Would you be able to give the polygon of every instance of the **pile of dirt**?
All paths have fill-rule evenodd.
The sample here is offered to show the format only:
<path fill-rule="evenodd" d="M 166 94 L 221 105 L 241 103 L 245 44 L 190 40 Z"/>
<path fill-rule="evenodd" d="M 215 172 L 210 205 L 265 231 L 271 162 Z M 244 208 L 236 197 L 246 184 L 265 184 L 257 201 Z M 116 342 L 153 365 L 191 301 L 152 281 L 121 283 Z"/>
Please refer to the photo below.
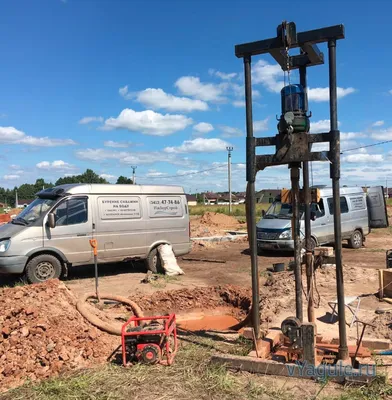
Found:
<path fill-rule="evenodd" d="M 375 326 L 368 326 L 366 332 L 367 336 L 370 332 L 372 336 L 378 338 L 384 339 L 388 339 L 392 341 L 392 313 L 381 314 L 376 316 L 370 323 Z"/>
<path fill-rule="evenodd" d="M 230 229 L 237 230 L 240 228 L 246 229 L 246 225 L 242 224 L 234 217 L 223 214 L 211 212 L 206 212 L 203 216 L 199 218 L 195 218 L 191 219 L 191 237 L 203 237 L 219 235 L 225 234 L 224 230 Z"/>
<path fill-rule="evenodd" d="M 104 362 L 119 343 L 119 339 L 101 332 L 89 324 L 78 312 L 75 307 L 75 299 L 63 283 L 57 280 L 52 280 L 45 283 L 19 287 L 1 289 L 0 295 L 0 390 L 5 390 L 19 385 L 28 379 L 33 381 L 56 375 L 64 371 L 81 368 L 94 364 Z"/>
<path fill-rule="evenodd" d="M 228 228 L 237 226 L 239 223 L 237 219 L 233 217 L 228 215 L 210 212 L 207 212 L 200 218 L 199 223 L 203 225 L 213 226 L 226 227 Z"/>

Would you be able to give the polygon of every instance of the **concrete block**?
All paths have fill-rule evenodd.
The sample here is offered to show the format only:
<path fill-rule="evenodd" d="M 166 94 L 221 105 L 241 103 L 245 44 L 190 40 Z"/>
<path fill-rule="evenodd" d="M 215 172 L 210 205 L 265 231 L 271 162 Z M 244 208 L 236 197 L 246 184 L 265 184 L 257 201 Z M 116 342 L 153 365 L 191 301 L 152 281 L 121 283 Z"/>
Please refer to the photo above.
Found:
<path fill-rule="evenodd" d="M 316 247 L 314 250 L 315 257 L 316 256 L 321 255 L 327 257 L 333 257 L 334 255 L 334 251 L 333 247 Z"/>
<path fill-rule="evenodd" d="M 242 336 L 247 339 L 252 340 L 253 340 L 253 328 L 251 327 L 245 327 L 243 330 Z"/>
<path fill-rule="evenodd" d="M 391 343 L 389 340 L 383 339 L 363 338 L 361 346 L 366 347 L 372 350 L 387 350 L 391 348 Z"/>
<path fill-rule="evenodd" d="M 283 333 L 279 330 L 269 330 L 268 333 L 263 340 L 269 342 L 270 346 L 270 350 L 271 350 L 278 344 L 282 342 L 283 342 Z"/>

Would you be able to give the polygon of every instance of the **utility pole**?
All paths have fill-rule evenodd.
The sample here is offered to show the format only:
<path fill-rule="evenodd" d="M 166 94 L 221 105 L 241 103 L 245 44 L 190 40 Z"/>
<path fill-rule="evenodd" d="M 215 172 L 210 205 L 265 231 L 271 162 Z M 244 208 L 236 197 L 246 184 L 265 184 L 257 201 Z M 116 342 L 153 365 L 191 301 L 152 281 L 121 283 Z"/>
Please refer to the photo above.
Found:
<path fill-rule="evenodd" d="M 132 180 L 134 185 L 135 183 L 136 185 L 136 170 L 137 166 L 131 166 L 131 167 L 133 171 Z"/>
<path fill-rule="evenodd" d="M 228 181 L 229 199 L 229 214 L 233 213 L 232 212 L 232 204 L 231 185 L 231 152 L 233 151 L 233 147 L 230 146 L 226 147 L 226 148 L 228 152 Z"/>
<path fill-rule="evenodd" d="M 386 177 L 386 198 L 388 199 L 389 198 L 388 187 L 388 180 Z"/>

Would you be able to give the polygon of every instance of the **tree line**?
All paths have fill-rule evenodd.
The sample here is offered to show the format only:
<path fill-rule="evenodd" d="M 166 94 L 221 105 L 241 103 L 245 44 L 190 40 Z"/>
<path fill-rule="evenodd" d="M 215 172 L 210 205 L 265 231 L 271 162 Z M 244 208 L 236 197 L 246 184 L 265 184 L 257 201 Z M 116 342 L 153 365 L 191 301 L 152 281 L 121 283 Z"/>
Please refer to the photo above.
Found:
<path fill-rule="evenodd" d="M 47 182 L 42 178 L 37 179 L 34 184 L 25 183 L 12 189 L 7 189 L 0 186 L 0 202 L 12 207 L 15 207 L 15 196 L 17 191 L 19 201 L 20 200 L 30 200 L 35 198 L 36 193 L 45 188 L 66 184 L 82 183 L 97 184 L 106 184 L 110 183 L 106 179 L 101 177 L 91 169 L 87 169 L 83 174 L 63 177 L 59 178 L 55 183 Z M 115 184 L 133 184 L 133 180 L 124 176 L 119 176 Z"/>

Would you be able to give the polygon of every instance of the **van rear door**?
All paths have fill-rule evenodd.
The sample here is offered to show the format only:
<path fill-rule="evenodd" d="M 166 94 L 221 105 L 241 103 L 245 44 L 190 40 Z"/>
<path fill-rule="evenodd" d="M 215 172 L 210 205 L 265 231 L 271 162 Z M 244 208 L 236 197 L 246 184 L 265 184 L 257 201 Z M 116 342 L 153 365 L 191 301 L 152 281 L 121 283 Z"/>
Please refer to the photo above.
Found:
<path fill-rule="evenodd" d="M 385 228 L 389 226 L 387 213 L 386 204 L 384 193 L 384 188 L 381 186 L 377 186 L 368 188 L 367 193 L 367 203 L 369 218 L 369 224 L 370 228 Z"/>

